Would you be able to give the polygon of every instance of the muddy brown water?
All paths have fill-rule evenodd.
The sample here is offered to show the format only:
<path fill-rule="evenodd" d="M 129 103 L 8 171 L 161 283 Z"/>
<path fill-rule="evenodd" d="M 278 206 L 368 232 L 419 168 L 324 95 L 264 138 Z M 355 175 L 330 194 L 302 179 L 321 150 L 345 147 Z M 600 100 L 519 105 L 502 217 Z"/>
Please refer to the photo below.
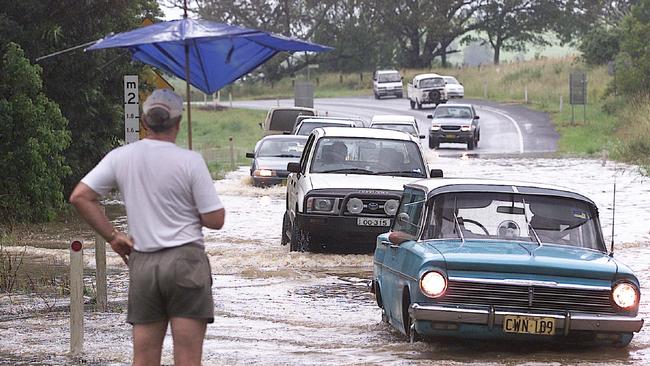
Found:
<path fill-rule="evenodd" d="M 439 339 L 411 344 L 398 332 L 381 322 L 381 313 L 366 285 L 372 274 L 372 255 L 289 253 L 288 248 L 279 245 L 281 220 L 284 208 L 285 187 L 255 188 L 250 186 L 244 167 L 215 184 L 228 210 L 225 228 L 219 231 L 206 230 L 206 249 L 213 267 L 216 308 L 215 323 L 209 326 L 204 346 L 204 365 L 268 364 L 273 365 L 427 365 L 432 364 L 525 365 L 650 365 L 650 333 L 646 325 L 626 349 L 583 347 L 553 344 L 483 342 L 454 339 Z M 109 313 L 86 312 L 84 352 L 80 360 L 69 358 L 69 330 L 65 296 L 23 294 L 1 295 L 0 301 L 0 360 L 1 364 L 129 364 L 131 357 L 130 326 L 124 323 L 128 275 L 116 254 L 109 253 Z M 449 175 L 458 175 L 470 171 L 479 176 L 553 182 L 579 189 L 597 202 L 600 208 L 605 236 L 609 238 L 611 231 L 611 182 L 615 174 L 620 189 L 617 193 L 616 256 L 635 270 L 642 283 L 641 315 L 648 320 L 650 311 L 648 288 L 650 284 L 650 228 L 646 223 L 650 215 L 650 189 L 648 180 L 635 173 L 635 167 L 603 165 L 598 161 L 572 159 L 518 159 L 510 158 L 482 160 L 466 159 L 435 159 Z M 54 259 L 65 267 L 67 250 L 36 247 L 27 250 L 29 256 Z M 85 284 L 92 288 L 93 251 L 90 245 L 85 251 L 84 261 L 88 268 Z M 173 364 L 170 333 L 164 344 L 163 363 Z M 123 225 L 124 219 L 118 209 L 116 222 Z M 48 311 L 48 302 L 56 301 L 57 306 Z"/>

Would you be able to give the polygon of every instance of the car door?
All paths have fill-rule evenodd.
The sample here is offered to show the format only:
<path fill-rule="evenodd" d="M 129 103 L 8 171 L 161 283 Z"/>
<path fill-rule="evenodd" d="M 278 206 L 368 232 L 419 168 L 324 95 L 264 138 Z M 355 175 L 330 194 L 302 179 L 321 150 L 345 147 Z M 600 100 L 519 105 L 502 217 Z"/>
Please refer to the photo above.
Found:
<path fill-rule="evenodd" d="M 286 199 L 287 203 L 287 209 L 290 213 L 290 218 L 293 222 L 296 212 L 296 208 L 300 206 L 300 201 L 304 195 L 300 193 L 304 188 L 307 178 L 307 165 L 311 158 L 312 150 L 314 145 L 315 135 L 313 134 L 308 138 L 299 162 L 302 170 L 298 173 L 291 173 L 288 178 L 287 183 L 287 195 Z"/>
<path fill-rule="evenodd" d="M 426 194 L 423 190 L 407 187 L 404 192 L 395 219 L 391 228 L 391 232 L 400 232 L 412 239 L 398 245 L 382 240 L 376 249 L 375 260 L 380 268 L 378 278 L 385 310 L 391 322 L 395 324 L 401 324 L 402 313 L 401 296 L 408 279 L 405 275 L 403 267 L 410 256 L 407 252 L 418 238 L 420 234 L 422 216 L 424 211 Z"/>

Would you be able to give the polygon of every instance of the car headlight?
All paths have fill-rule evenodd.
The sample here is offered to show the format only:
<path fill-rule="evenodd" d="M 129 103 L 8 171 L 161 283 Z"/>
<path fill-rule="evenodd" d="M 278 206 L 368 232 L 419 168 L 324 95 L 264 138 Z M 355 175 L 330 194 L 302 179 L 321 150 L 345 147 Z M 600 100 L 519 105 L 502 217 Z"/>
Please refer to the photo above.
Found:
<path fill-rule="evenodd" d="M 386 201 L 384 206 L 384 210 L 386 214 L 390 216 L 394 216 L 397 211 L 400 202 L 394 199 L 389 199 L 391 200 Z"/>
<path fill-rule="evenodd" d="M 471 127 L 468 125 L 465 125 L 461 126 L 461 131 L 462 131 L 466 132 L 471 130 Z"/>
<path fill-rule="evenodd" d="M 612 292 L 612 298 L 616 306 L 624 310 L 629 310 L 633 308 L 638 305 L 639 297 L 639 293 L 636 287 L 632 284 L 628 282 L 622 282 L 615 285 Z"/>
<path fill-rule="evenodd" d="M 333 211 L 335 199 L 334 198 L 316 197 L 311 197 L 307 199 L 307 211 L 318 212 L 331 212 Z"/>
<path fill-rule="evenodd" d="M 347 203 L 346 207 L 347 207 L 348 212 L 352 213 L 353 214 L 358 214 L 362 212 L 363 210 L 363 202 L 361 199 L 357 198 L 351 198 Z"/>
<path fill-rule="evenodd" d="M 254 171 L 253 175 L 255 176 L 266 177 L 270 177 L 275 175 L 275 173 L 273 170 L 265 169 L 258 169 Z"/>
<path fill-rule="evenodd" d="M 424 295 L 432 298 L 436 298 L 441 296 L 444 294 L 447 287 L 447 281 L 445 277 L 440 273 L 436 271 L 431 271 L 426 273 L 421 277 L 420 282 L 420 288 Z"/>
<path fill-rule="evenodd" d="M 440 125 L 436 124 L 432 124 L 431 129 L 431 130 L 436 131 L 440 130 L 441 126 L 440 128 Z"/>

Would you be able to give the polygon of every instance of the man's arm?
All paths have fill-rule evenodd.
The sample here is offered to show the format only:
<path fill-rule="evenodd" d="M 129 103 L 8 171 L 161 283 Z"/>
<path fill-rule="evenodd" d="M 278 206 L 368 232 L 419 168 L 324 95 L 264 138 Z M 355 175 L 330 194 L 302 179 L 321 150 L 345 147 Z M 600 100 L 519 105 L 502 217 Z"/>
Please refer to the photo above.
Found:
<path fill-rule="evenodd" d="M 206 213 L 207 214 L 200 214 L 201 223 L 202 225 L 212 229 L 221 229 L 224 223 L 225 217 L 225 209 L 222 208 L 218 210 Z"/>
<path fill-rule="evenodd" d="M 125 234 L 117 231 L 110 222 L 100 207 L 98 199 L 99 195 L 87 185 L 81 181 L 75 188 L 70 197 L 70 203 L 74 206 L 85 221 L 111 245 L 112 249 L 120 255 L 124 261 L 128 264 L 128 256 L 133 245 L 131 239 Z"/>

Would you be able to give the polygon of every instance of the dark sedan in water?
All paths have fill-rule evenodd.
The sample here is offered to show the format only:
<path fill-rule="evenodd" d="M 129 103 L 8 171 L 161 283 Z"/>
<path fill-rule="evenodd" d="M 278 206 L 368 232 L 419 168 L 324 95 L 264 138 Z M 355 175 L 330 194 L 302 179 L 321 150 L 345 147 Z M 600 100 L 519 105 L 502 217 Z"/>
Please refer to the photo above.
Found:
<path fill-rule="evenodd" d="M 288 177 L 287 164 L 291 162 L 298 162 L 300 158 L 308 136 L 294 135 L 271 135 L 265 137 L 256 143 L 255 152 L 246 154 L 246 157 L 253 159 L 250 171 L 254 186 L 268 186 L 276 184 L 281 184 Z"/>

